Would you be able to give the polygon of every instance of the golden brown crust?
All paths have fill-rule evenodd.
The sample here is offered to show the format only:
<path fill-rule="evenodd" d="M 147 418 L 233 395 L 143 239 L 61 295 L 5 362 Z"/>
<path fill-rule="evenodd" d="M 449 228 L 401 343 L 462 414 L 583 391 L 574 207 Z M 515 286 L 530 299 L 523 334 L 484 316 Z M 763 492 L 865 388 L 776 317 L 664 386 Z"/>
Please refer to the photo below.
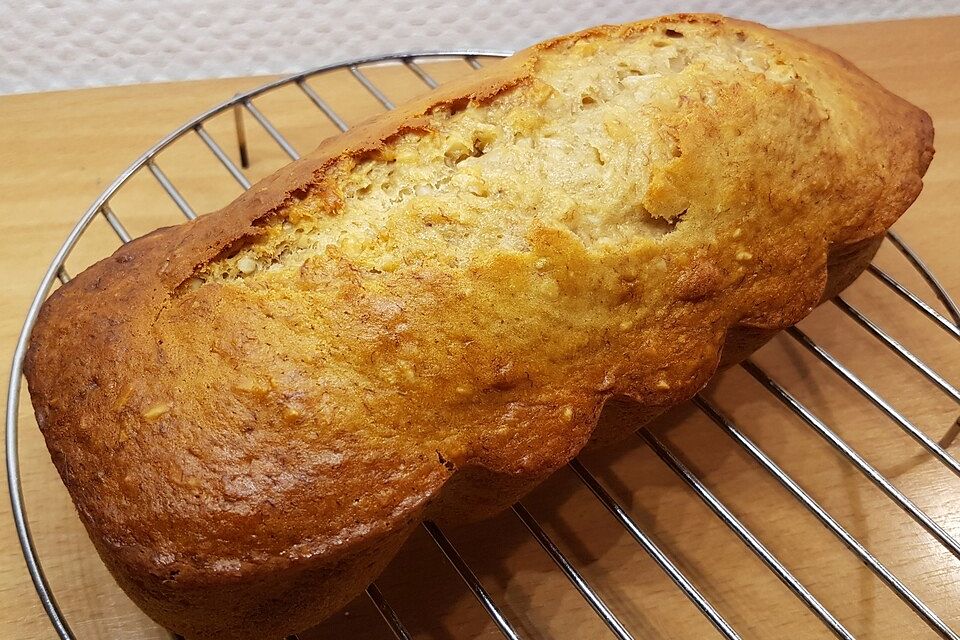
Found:
<path fill-rule="evenodd" d="M 43 307 L 24 364 L 33 403 L 51 455 L 100 554 L 125 591 L 158 622 L 190 638 L 259 638 L 299 631 L 333 612 L 373 579 L 422 518 L 459 522 L 504 509 L 589 444 L 613 441 L 698 391 L 719 366 L 733 363 L 851 282 L 871 259 L 882 234 L 916 197 L 932 153 L 932 127 L 928 115 L 891 94 L 834 54 L 761 26 L 714 16 L 678 15 L 622 26 L 599 27 L 537 45 L 489 69 L 323 143 L 314 153 L 267 178 L 221 211 L 134 240 L 57 291 Z M 430 265 L 374 282 L 336 252 L 302 265 L 296 283 L 287 278 L 270 289 L 212 284 L 185 293 L 182 287 L 202 266 L 263 235 L 262 222 L 312 191 L 326 189 L 328 173 L 341 158 L 377 151 L 404 133 L 424 129 L 441 108 L 488 103 L 528 81 L 539 59 L 591 39 L 624 39 L 690 26 L 705 38 L 750 37 L 774 47 L 803 74 L 811 100 L 761 82 L 722 88 L 714 112 L 695 104 L 662 122 L 675 133 L 680 156 L 652 176 L 644 206 L 653 213 L 689 199 L 685 221 L 656 248 L 669 258 L 659 281 L 630 285 L 661 305 L 613 337 L 545 323 L 534 327 L 503 308 L 530 284 L 523 257 L 498 255 L 457 273 Z M 587 301 L 603 286 L 591 256 L 545 229 L 535 245 L 581 273 L 559 283 L 571 300 Z M 404 358 L 434 372 L 433 382 L 394 380 L 386 376 Z M 789 129 L 790 119 L 839 122 L 824 139 Z M 719 251 L 737 225 L 756 230 L 735 254 Z M 764 121 L 761 97 L 790 110 L 779 125 Z M 469 398 L 457 404 L 445 385 L 459 376 L 470 382 Z M 467 283 L 489 296 L 468 302 L 454 294 Z M 537 352 L 531 331 L 542 331 L 544 350 Z M 716 233 L 713 243 L 690 240 Z M 503 338 L 522 333 L 526 342 Z"/>

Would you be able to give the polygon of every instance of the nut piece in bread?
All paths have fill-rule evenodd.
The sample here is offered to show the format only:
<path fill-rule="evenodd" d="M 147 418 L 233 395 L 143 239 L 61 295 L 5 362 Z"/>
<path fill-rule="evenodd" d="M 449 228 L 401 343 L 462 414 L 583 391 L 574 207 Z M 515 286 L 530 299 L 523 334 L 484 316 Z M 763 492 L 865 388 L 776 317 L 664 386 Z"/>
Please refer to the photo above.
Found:
<path fill-rule="evenodd" d="M 224 209 L 135 240 L 56 291 L 42 308 L 25 367 L 39 426 L 90 536 L 121 587 L 156 621 L 188 638 L 238 639 L 279 637 L 309 627 L 341 607 L 377 575 L 423 518 L 459 523 L 504 509 L 590 444 L 612 442 L 701 389 L 721 364 L 733 363 L 857 277 L 885 231 L 917 197 L 932 151 L 931 119 L 830 52 L 755 24 L 704 15 L 680 15 L 620 26 L 606 26 L 550 40 L 336 138 L 257 185 Z"/>

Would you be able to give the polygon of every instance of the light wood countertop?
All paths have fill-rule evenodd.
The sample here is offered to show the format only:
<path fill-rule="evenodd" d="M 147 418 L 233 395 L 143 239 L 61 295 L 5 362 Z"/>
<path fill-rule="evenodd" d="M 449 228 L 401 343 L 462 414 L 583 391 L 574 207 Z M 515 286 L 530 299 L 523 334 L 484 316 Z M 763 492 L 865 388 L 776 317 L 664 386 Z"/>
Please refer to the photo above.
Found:
<path fill-rule="evenodd" d="M 0 97 L 0 263 L 4 276 L 0 281 L 0 362 L 8 363 L 29 302 L 49 261 L 83 210 L 133 159 L 171 129 L 216 102 L 264 82 L 266 78 L 243 78 Z M 867 638 L 935 637 L 904 604 L 720 430 L 688 406 L 657 423 L 654 430 L 854 635 Z M 615 451 L 589 457 L 585 463 L 745 638 L 821 638 L 830 633 L 638 438 Z M 959 299 L 960 291 L 960 17 L 803 29 L 801 35 L 840 52 L 895 92 L 928 110 L 935 120 L 937 153 L 921 197 L 895 228 Z M 739 368 L 725 373 L 707 392 L 772 457 L 947 622 L 960 632 L 960 563 Z M 569 471 L 563 471 L 524 501 L 527 507 L 637 637 L 715 638 L 717 633 Z M 116 587 L 89 542 L 43 446 L 24 391 L 21 403 L 21 454 L 25 500 L 47 576 L 76 635 L 83 640 L 166 638 Z M 960 480 L 786 335 L 759 352 L 755 360 L 802 400 L 954 537 L 960 537 Z M 608 638 L 606 629 L 511 513 L 449 535 L 524 637 Z M 417 533 L 378 584 L 417 638 L 497 638 L 498 632 L 423 532 Z M 800 325 L 933 438 L 941 438 L 960 413 L 960 408 L 829 304 Z M 844 296 L 955 384 L 960 384 L 960 345 L 866 275 Z M 0 516 L 0 638 L 40 639 L 54 636 L 26 572 L 10 516 L 4 480 Z M 158 161 L 198 211 L 213 209 L 240 191 L 195 138 L 161 155 Z M 296 90 L 280 91 L 257 102 L 301 152 L 335 131 Z M 133 235 L 180 220 L 178 212 L 145 171 L 112 204 Z M 389 632 L 367 600 L 360 599 L 307 638 L 390 638 Z M 313 84 L 353 124 L 378 108 L 346 73 Z M 97 218 L 67 262 L 71 274 L 113 251 L 118 241 L 104 221 Z M 251 178 L 267 175 L 286 159 L 250 118 Z M 396 67 L 370 72 L 394 100 L 401 100 L 423 89 L 409 71 Z M 897 253 L 886 245 L 876 261 L 938 308 L 935 299 Z M 235 159 L 230 115 L 209 124 L 208 129 Z M 468 72 L 465 63 L 427 65 L 441 80 Z M 949 449 L 960 456 L 960 442 Z"/>

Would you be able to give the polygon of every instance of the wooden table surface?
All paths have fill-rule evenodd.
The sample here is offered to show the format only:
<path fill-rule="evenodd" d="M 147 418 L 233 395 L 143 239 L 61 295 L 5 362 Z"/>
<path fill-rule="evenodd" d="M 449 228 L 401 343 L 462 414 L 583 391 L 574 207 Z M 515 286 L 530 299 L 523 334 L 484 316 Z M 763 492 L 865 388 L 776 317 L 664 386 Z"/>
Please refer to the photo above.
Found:
<path fill-rule="evenodd" d="M 59 92 L 0 98 L 0 302 L 0 362 L 8 362 L 26 310 L 44 269 L 80 213 L 125 166 L 166 132 L 213 103 L 265 81 L 263 77 Z M 659 421 L 653 430 L 855 636 L 872 638 L 935 637 L 904 604 L 719 429 L 688 406 Z M 744 637 L 820 638 L 830 633 L 640 440 L 586 460 L 587 466 Z M 843 525 L 955 629 L 960 630 L 960 563 L 740 368 L 725 373 L 706 393 Z M 927 261 L 953 295 L 960 298 L 960 124 L 960 17 L 802 29 L 803 36 L 839 51 L 890 88 L 931 112 L 937 129 L 937 153 L 921 197 L 895 228 Z M 528 509 L 637 637 L 715 638 L 717 633 L 569 471 L 563 471 L 524 501 Z M 78 638 L 165 638 L 164 634 L 128 601 L 110 579 L 85 535 L 39 437 L 28 401 L 20 400 L 23 489 L 36 541 L 51 584 Z M 821 417 L 951 535 L 960 537 L 960 480 L 786 335 L 759 352 L 755 360 Z M 606 629 L 511 513 L 485 524 L 448 533 L 508 617 L 526 637 L 605 638 Z M 423 532 L 416 535 L 378 583 L 415 637 L 496 638 L 498 632 Z M 830 304 L 800 325 L 933 438 L 942 437 L 960 412 L 959 406 L 888 352 Z M 866 275 L 845 296 L 954 383 L 960 383 L 960 345 Z M 27 576 L 5 498 L 0 503 L 0 638 L 49 638 L 53 634 Z M 240 191 L 195 137 L 160 155 L 158 161 L 197 210 L 213 209 Z M 256 103 L 302 152 L 335 131 L 297 90 L 289 88 Z M 113 200 L 113 207 L 134 236 L 180 216 L 147 171 Z M 306 638 L 389 638 L 389 633 L 368 601 L 360 599 Z M 379 108 L 347 74 L 332 74 L 312 83 L 351 124 Z M 118 241 L 104 221 L 97 218 L 67 262 L 72 274 L 115 249 Z M 249 119 L 253 179 L 283 164 L 285 156 Z M 424 90 L 410 71 L 394 66 L 370 73 L 398 101 Z M 897 253 L 886 245 L 876 261 L 937 307 L 935 299 Z M 208 129 L 235 159 L 231 117 L 210 122 Z M 440 80 L 471 72 L 464 62 L 427 65 Z"/>

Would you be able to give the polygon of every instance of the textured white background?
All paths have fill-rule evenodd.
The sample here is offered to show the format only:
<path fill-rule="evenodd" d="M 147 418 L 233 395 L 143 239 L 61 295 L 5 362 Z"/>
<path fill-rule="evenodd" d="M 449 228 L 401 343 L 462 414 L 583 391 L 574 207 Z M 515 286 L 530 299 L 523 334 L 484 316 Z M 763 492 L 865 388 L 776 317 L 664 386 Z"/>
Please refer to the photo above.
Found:
<path fill-rule="evenodd" d="M 780 0 L 688 0 L 682 3 L 665 1 L 513 0 L 498 2 L 443 0 L 276 0 L 0 0 L 0 94 L 130 83 L 289 72 L 367 54 L 412 50 L 471 47 L 515 49 L 552 35 L 606 22 L 622 22 L 674 11 L 711 11 L 760 21 L 773 26 L 796 26 L 960 13 L 960 0 L 813 0 L 804 2 Z"/>

